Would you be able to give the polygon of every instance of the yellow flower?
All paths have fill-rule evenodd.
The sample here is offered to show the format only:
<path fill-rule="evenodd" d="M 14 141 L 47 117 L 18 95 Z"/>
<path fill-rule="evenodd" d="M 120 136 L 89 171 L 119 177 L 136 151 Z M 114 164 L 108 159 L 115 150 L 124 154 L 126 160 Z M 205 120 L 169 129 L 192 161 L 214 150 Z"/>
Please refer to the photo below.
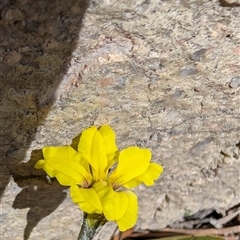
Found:
<path fill-rule="evenodd" d="M 35 165 L 36 168 L 42 168 L 51 177 L 56 177 L 60 184 L 66 186 L 70 186 L 70 194 L 73 202 L 77 203 L 82 211 L 91 214 L 95 213 L 99 214 L 103 214 L 108 221 L 115 221 L 122 232 L 134 226 L 137 220 L 138 206 L 137 197 L 133 192 L 127 189 L 133 188 L 143 183 L 147 186 L 153 185 L 155 180 L 159 177 L 163 169 L 159 164 L 150 162 L 151 158 L 151 151 L 148 149 L 143 149 L 136 147 L 129 147 L 119 152 L 115 142 L 115 134 L 110 126 L 103 126 L 98 129 L 94 126 L 83 131 L 78 146 L 78 152 L 69 146 L 57 147 L 43 147 L 43 153 L 44 159 L 38 161 Z M 116 163 L 117 167 L 113 170 L 110 168 Z"/>

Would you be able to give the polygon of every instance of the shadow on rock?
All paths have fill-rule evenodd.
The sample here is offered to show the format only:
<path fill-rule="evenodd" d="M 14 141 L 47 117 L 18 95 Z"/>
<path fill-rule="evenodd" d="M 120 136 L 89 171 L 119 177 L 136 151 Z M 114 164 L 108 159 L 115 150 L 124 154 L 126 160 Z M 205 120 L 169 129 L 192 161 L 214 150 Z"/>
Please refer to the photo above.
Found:
<path fill-rule="evenodd" d="M 72 52 L 75 50 L 81 29 L 83 17 L 89 5 L 89 0 L 71 0 L 67 1 L 61 0 L 52 0 L 54 1 L 43 0 L 39 1 L 31 0 L 22 1 L 18 0 L 13 1 L 5 0 L 0 3 L 0 51 L 1 55 L 0 68 L 0 137 L 1 144 L 0 149 L 0 199 L 10 179 L 11 175 L 22 177 L 28 177 L 28 173 L 32 176 L 36 172 L 29 171 L 25 171 L 25 168 L 19 168 L 19 163 L 24 160 L 26 152 L 34 138 L 37 131 L 37 127 L 42 124 L 50 110 L 56 98 L 61 97 L 56 95 L 59 85 L 66 75 L 71 59 Z M 34 187 L 28 187 L 28 191 L 35 193 Z M 47 191 L 50 189 L 40 188 L 36 191 Z"/>
<path fill-rule="evenodd" d="M 67 188 L 62 186 L 54 179 L 50 181 L 46 179 L 46 175 L 43 171 L 35 170 L 40 174 L 44 174 L 39 176 L 35 175 L 36 174 L 32 175 L 33 167 L 37 160 L 41 159 L 41 150 L 34 150 L 32 154 L 31 160 L 26 164 L 21 164 L 17 167 L 26 173 L 30 172 L 29 175 L 24 177 L 17 175 L 13 176 L 15 181 L 22 190 L 16 197 L 13 203 L 12 207 L 15 209 L 19 209 L 30 208 L 27 214 L 27 224 L 24 230 L 24 240 L 28 239 L 34 227 L 44 218 L 54 212 L 59 205 L 63 202 L 67 195 L 66 190 Z"/>
<path fill-rule="evenodd" d="M 234 2 L 230 3 L 228 1 L 224 0 L 219 0 L 221 6 L 224 7 L 240 7 L 240 4 L 238 2 Z"/>

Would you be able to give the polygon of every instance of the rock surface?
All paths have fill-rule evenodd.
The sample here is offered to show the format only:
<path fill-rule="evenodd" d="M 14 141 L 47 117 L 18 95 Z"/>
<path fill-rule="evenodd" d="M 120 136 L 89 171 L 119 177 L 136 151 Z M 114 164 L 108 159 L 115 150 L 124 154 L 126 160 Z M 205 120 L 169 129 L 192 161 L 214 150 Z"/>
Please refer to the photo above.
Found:
<path fill-rule="evenodd" d="M 0 73 L 1 117 L 0 121 L 1 133 L 1 239 L 10 240 L 32 239 L 63 240 L 76 239 L 81 221 L 81 214 L 77 206 L 72 203 L 68 195 L 68 190 L 62 187 L 55 181 L 51 184 L 47 183 L 43 172 L 34 169 L 33 165 L 41 156 L 41 147 L 48 145 L 61 145 L 68 144 L 84 129 L 92 125 L 110 124 L 116 132 L 118 145 L 121 149 L 130 145 L 152 148 L 153 160 L 162 164 L 165 170 L 162 176 L 152 188 L 142 186 L 134 190 L 139 196 L 140 213 L 136 228 L 160 229 L 187 214 L 208 208 L 226 209 L 238 203 L 240 199 L 240 89 L 239 84 L 230 85 L 240 76 L 240 29 L 239 20 L 240 14 L 237 0 L 226 6 L 220 1 L 215 0 L 209 1 L 187 0 L 171 1 L 139 0 L 130 1 L 88 0 L 50 1 L 17 0 L 12 3 L 8 1 L 2 1 L 0 8 L 2 18 L 0 22 Z M 116 226 L 110 223 L 96 239 L 107 240 Z"/>

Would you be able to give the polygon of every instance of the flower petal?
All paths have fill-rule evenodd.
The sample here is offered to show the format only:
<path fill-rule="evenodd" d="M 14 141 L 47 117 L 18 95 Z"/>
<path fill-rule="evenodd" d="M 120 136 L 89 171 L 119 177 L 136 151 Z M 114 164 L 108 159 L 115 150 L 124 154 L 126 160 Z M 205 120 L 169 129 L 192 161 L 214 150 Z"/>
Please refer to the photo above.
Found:
<path fill-rule="evenodd" d="M 150 163 L 150 164 L 147 170 L 141 175 L 133 179 L 128 182 L 126 182 L 123 186 L 130 189 L 131 188 L 133 188 L 143 183 L 147 186 L 151 186 L 154 185 L 154 180 L 156 180 L 161 174 L 163 170 L 162 166 L 156 163 Z"/>
<path fill-rule="evenodd" d="M 138 206 L 137 197 L 133 192 L 129 191 L 126 191 L 122 192 L 115 192 L 118 194 L 122 194 L 122 193 L 126 194 L 126 195 L 128 199 L 128 204 L 126 209 L 125 212 L 121 218 L 116 220 L 116 222 L 118 226 L 120 231 L 125 231 L 131 228 L 136 224 L 138 213 Z M 122 196 L 121 197 L 122 199 Z"/>
<path fill-rule="evenodd" d="M 99 128 L 99 132 L 103 138 L 105 143 L 106 148 L 106 152 L 108 159 L 109 163 L 110 161 L 109 165 L 110 165 L 115 161 L 113 161 L 116 156 L 118 149 L 116 143 L 116 138 L 115 133 L 110 126 L 106 125 L 103 126 Z"/>
<path fill-rule="evenodd" d="M 128 196 L 126 192 L 122 191 L 123 192 L 114 192 L 114 195 L 111 202 L 105 202 L 103 206 L 104 206 L 104 214 L 107 220 L 112 221 L 118 220 L 118 219 L 122 218 L 125 213 L 129 203 Z"/>
<path fill-rule="evenodd" d="M 106 183 L 108 182 L 102 181 L 97 181 L 99 182 L 95 182 L 92 187 L 93 187 L 96 192 L 97 193 L 102 204 L 103 206 L 104 202 L 111 202 L 114 196 L 114 192 L 111 186 Z"/>
<path fill-rule="evenodd" d="M 93 188 L 80 188 L 76 185 L 74 185 L 70 187 L 70 195 L 74 203 L 77 203 L 82 211 L 83 211 L 90 214 L 94 213 L 101 214 L 102 212 L 102 206 L 99 198 L 96 192 Z"/>
<path fill-rule="evenodd" d="M 93 187 L 97 193 L 102 205 L 103 211 L 103 213 L 105 217 L 108 221 L 116 221 L 121 231 L 124 231 L 130 228 L 136 223 L 137 219 L 138 208 L 137 197 L 133 192 L 129 191 L 119 191 L 117 192 L 112 189 L 106 182 L 100 182 L 100 181 L 93 184 Z"/>
<path fill-rule="evenodd" d="M 91 152 L 93 140 L 94 136 L 97 131 L 97 128 L 94 126 L 93 126 L 89 128 L 84 130 L 81 135 L 78 146 L 78 152 L 82 154 L 83 154 L 84 158 L 88 160 L 91 158 Z"/>
<path fill-rule="evenodd" d="M 88 162 L 91 165 L 92 169 L 92 174 L 95 181 L 102 179 L 103 180 L 106 178 L 107 174 L 108 166 L 108 162 L 107 158 L 106 151 L 105 143 L 103 138 L 95 126 L 92 127 L 87 129 L 82 132 L 82 136 L 81 136 L 78 148 L 78 150 Z"/>
<path fill-rule="evenodd" d="M 108 221 L 114 221 L 121 218 L 125 212 L 127 208 L 128 204 L 128 198 L 125 192 L 118 193 L 113 190 L 111 186 L 110 186 L 105 182 L 99 182 L 101 181 L 94 183 L 93 187 L 96 191 L 99 197 L 103 207 L 103 211 L 104 215 Z"/>
<path fill-rule="evenodd" d="M 137 147 L 130 147 L 121 151 L 119 157 L 119 162 L 117 168 L 113 171 L 109 177 L 108 182 L 110 184 L 112 184 L 115 189 L 123 185 L 133 179 L 143 174 L 148 168 L 150 164 L 151 156 L 151 151 L 148 149 L 141 149 Z"/>
<path fill-rule="evenodd" d="M 64 146 L 62 147 L 43 147 L 43 153 L 44 159 L 40 160 L 35 164 L 35 168 L 42 169 L 51 177 L 56 177 L 60 184 L 66 186 L 70 186 L 74 184 L 80 184 L 78 185 L 88 186 L 92 180 L 92 176 L 87 171 L 80 163 L 81 155 L 74 150 L 74 149 L 69 146 Z"/>

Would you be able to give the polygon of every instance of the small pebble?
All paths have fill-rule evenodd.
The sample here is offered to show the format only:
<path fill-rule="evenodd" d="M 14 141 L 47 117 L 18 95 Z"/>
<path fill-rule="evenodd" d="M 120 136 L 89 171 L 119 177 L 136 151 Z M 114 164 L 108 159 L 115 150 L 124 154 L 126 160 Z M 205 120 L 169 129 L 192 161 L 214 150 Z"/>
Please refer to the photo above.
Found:
<path fill-rule="evenodd" d="M 18 63 L 21 59 L 21 54 L 15 51 L 13 51 L 9 53 L 6 57 L 6 62 L 10 65 L 14 65 Z"/>
<path fill-rule="evenodd" d="M 1 15 L 3 16 L 0 16 L 4 19 L 6 19 L 10 21 L 20 21 L 24 19 L 24 16 L 22 12 L 17 8 L 6 8 L 2 11 Z"/>
<path fill-rule="evenodd" d="M 198 70 L 192 65 L 190 65 L 186 67 L 182 69 L 181 68 L 180 75 L 180 76 L 184 77 L 194 75 L 198 73 Z"/>
<path fill-rule="evenodd" d="M 236 88 L 240 86 L 240 76 L 237 76 L 232 78 L 230 84 L 228 85 L 232 88 Z"/>
<path fill-rule="evenodd" d="M 200 61 L 201 58 L 207 50 L 207 49 L 202 48 L 202 49 L 196 51 L 192 54 L 190 58 L 195 61 Z"/>

